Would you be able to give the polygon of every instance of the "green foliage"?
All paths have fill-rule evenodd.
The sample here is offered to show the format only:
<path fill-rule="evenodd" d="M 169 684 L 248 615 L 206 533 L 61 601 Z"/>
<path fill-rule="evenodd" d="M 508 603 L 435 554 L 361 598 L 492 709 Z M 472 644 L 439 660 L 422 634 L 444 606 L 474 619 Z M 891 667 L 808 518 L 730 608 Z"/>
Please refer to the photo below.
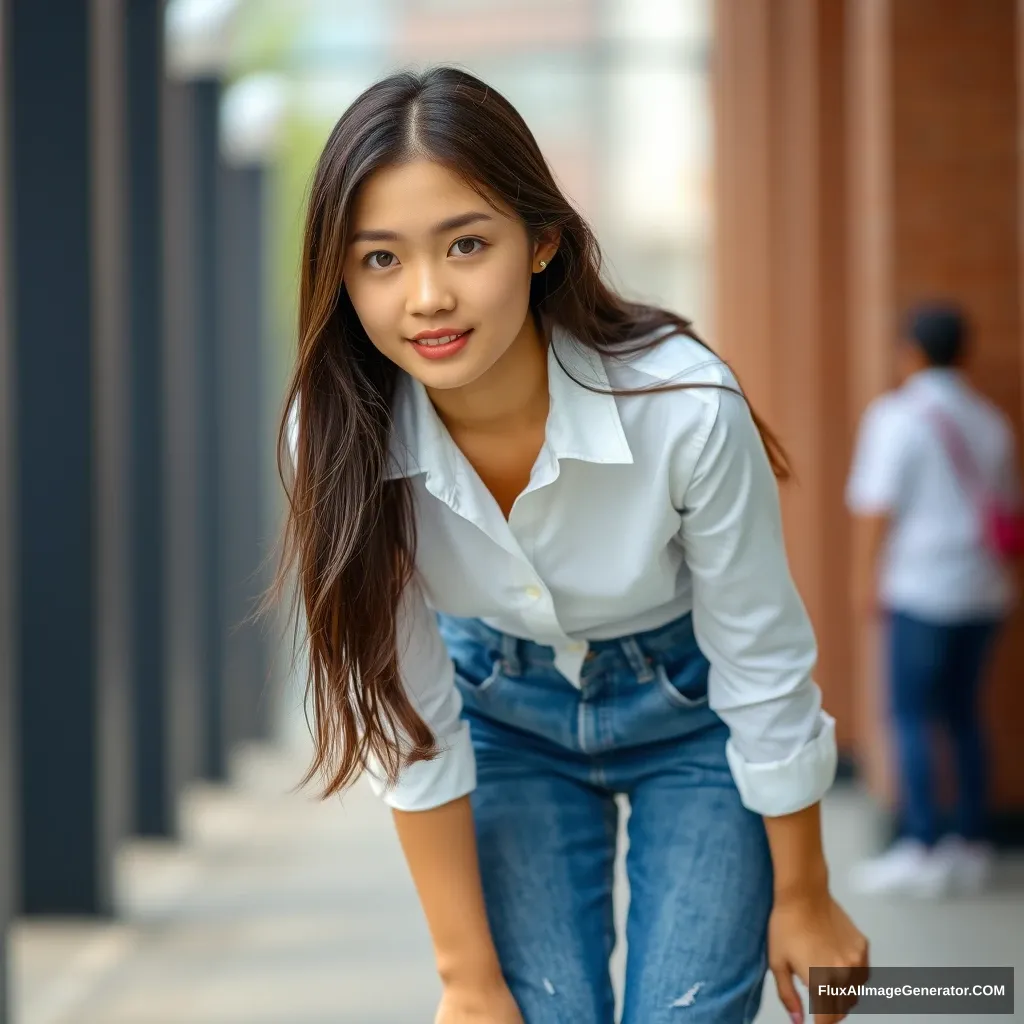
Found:
<path fill-rule="evenodd" d="M 299 0 L 243 0 L 233 26 L 229 72 L 230 78 L 238 78 L 250 73 L 275 69 L 285 66 L 303 22 L 305 4 Z"/>
<path fill-rule="evenodd" d="M 286 123 L 278 156 L 272 172 L 271 208 L 268 212 L 271 219 L 271 287 L 274 335 L 282 340 L 282 353 L 289 363 L 295 350 L 297 306 L 302 234 L 309 189 L 316 162 L 331 126 L 293 114 Z"/>

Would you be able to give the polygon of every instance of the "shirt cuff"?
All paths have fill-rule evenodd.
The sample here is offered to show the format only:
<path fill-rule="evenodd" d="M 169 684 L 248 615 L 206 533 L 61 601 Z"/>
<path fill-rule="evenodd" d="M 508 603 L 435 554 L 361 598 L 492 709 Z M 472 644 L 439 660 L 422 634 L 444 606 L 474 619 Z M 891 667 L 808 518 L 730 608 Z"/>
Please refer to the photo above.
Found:
<path fill-rule="evenodd" d="M 856 516 L 871 516 L 889 514 L 893 507 L 894 502 L 890 497 L 883 495 L 863 495 L 859 494 L 847 497 L 846 502 L 847 511 Z"/>
<path fill-rule="evenodd" d="M 454 734 L 440 744 L 440 752 L 433 760 L 418 762 L 403 769 L 395 786 L 388 788 L 383 775 L 368 768 L 366 774 L 371 790 L 390 807 L 401 811 L 414 811 L 429 810 L 464 796 L 473 791 L 476 785 L 476 767 L 468 723 L 462 720 Z"/>
<path fill-rule="evenodd" d="M 727 741 L 726 751 L 730 769 L 745 807 L 763 816 L 771 817 L 794 813 L 818 802 L 832 786 L 836 775 L 838 760 L 834 718 L 822 710 L 820 727 L 817 736 L 784 760 L 762 763 L 755 763 L 744 760 L 731 741 Z"/>

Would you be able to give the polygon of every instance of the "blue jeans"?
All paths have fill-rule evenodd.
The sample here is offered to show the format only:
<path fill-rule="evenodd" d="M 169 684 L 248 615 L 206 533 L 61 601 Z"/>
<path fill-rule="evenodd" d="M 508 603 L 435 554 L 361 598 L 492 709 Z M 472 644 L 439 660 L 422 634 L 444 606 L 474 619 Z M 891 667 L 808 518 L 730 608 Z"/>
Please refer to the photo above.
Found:
<path fill-rule="evenodd" d="M 478 621 L 439 617 L 442 633 L 452 656 L 477 759 L 478 785 L 472 796 L 482 878 L 490 924 L 506 978 L 528 1024 L 614 1024 L 614 1001 L 608 963 L 615 941 L 612 894 L 617 831 L 617 793 L 629 799 L 627 871 L 630 889 L 622 1024 L 748 1024 L 758 1012 L 766 969 L 766 932 L 772 901 L 772 868 L 763 819 L 742 805 L 725 757 L 726 726 L 708 706 L 707 665 L 695 641 L 689 616 L 660 629 L 618 640 L 591 642 L 580 691 L 556 671 L 551 648 L 498 633 Z"/>
<path fill-rule="evenodd" d="M 951 739 L 957 791 L 953 831 L 969 840 L 984 839 L 987 809 L 987 753 L 981 718 L 980 693 L 988 658 L 1000 626 L 999 620 L 985 619 L 954 624 L 933 624 L 899 612 L 889 614 L 889 688 L 901 787 L 901 833 L 931 846 L 940 834 L 933 768 L 935 731 L 942 730 Z"/>

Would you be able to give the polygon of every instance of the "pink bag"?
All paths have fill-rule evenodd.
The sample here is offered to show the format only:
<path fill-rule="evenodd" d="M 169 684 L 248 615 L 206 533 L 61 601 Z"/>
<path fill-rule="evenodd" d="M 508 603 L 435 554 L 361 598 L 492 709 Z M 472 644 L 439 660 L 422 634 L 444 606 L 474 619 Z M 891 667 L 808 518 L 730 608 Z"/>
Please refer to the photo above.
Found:
<path fill-rule="evenodd" d="M 985 542 L 991 552 L 1004 561 L 1018 559 L 1024 556 L 1024 509 L 1018 504 L 1011 504 L 987 487 L 961 434 L 949 419 L 933 407 L 928 412 L 938 427 L 947 454 L 967 492 L 973 495 L 981 521 Z"/>

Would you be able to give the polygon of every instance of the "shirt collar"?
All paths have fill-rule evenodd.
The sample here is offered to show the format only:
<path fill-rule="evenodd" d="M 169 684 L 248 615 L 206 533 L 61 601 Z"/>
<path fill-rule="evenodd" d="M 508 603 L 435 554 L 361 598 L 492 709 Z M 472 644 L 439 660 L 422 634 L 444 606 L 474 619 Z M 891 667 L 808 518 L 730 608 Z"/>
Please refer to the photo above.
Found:
<path fill-rule="evenodd" d="M 603 360 L 599 353 L 582 344 L 559 325 L 549 326 L 548 371 L 550 404 L 544 443 L 555 460 L 572 459 L 601 464 L 631 464 L 633 459 L 613 395 L 595 393 L 590 386 L 606 392 L 611 386 Z M 455 446 L 432 404 L 423 384 L 401 370 L 394 398 L 394 431 L 391 444 L 392 462 L 389 479 L 425 473 L 429 488 L 447 501 L 457 486 L 458 472 Z"/>
<path fill-rule="evenodd" d="M 927 367 L 912 374 L 905 382 L 905 387 L 912 391 L 942 389 L 960 389 L 964 384 L 964 377 L 959 369 L 948 367 Z"/>
<path fill-rule="evenodd" d="M 599 353 L 583 344 L 559 326 L 553 324 L 549 332 L 551 340 L 548 356 L 550 406 L 546 440 L 554 456 L 559 459 L 573 459 L 600 464 L 632 464 L 633 458 L 625 434 L 614 395 L 597 393 L 589 388 L 607 391 L 611 386 L 603 359 Z"/>

